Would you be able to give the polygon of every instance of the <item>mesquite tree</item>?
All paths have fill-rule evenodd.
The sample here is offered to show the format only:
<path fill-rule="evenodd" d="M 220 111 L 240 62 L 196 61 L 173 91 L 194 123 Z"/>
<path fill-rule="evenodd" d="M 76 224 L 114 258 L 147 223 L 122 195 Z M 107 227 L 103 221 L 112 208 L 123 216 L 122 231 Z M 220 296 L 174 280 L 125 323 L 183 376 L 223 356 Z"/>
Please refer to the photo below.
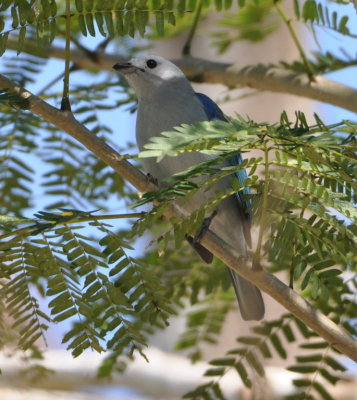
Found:
<path fill-rule="evenodd" d="M 333 384 L 343 377 L 340 353 L 357 361 L 356 330 L 356 230 L 356 122 L 343 120 L 328 125 L 316 114 L 314 123 L 308 123 L 303 112 L 297 110 L 294 121 L 281 109 L 281 119 L 272 124 L 249 120 L 238 115 L 227 120 L 185 125 L 152 140 L 144 154 L 129 156 L 118 139 L 123 128 L 118 120 L 116 137 L 96 111 L 124 109 L 135 112 L 136 98 L 127 83 L 111 70 L 113 64 L 141 52 L 134 39 L 144 38 L 146 44 L 180 34 L 188 35 L 181 58 L 175 61 L 193 81 L 224 84 L 231 89 L 241 86 L 302 96 L 357 112 L 357 90 L 323 77 L 327 73 L 357 65 L 356 55 L 345 49 L 338 55 L 324 48 L 311 54 L 305 49 L 294 27 L 304 23 L 316 38 L 321 28 L 343 38 L 357 39 L 345 11 L 353 5 L 347 1 L 294 0 L 292 10 L 281 0 L 188 0 L 3 0 L 0 4 L 0 119 L 0 243 L 1 347 L 14 346 L 36 356 L 41 350 L 47 327 L 53 323 L 72 322 L 63 340 L 75 357 L 87 349 L 106 352 L 99 374 L 106 377 L 114 370 L 122 370 L 135 355 L 144 355 L 148 336 L 168 325 L 171 316 L 182 312 L 186 302 L 197 305 L 188 315 L 187 329 L 179 339 L 178 348 L 191 350 L 192 359 L 200 359 L 202 343 L 218 343 L 227 312 L 236 306 L 223 265 L 228 265 L 284 306 L 287 312 L 278 318 L 257 323 L 249 337 L 237 337 L 238 346 L 211 363 L 210 382 L 185 395 L 191 399 L 223 398 L 218 379 L 233 367 L 248 388 L 253 386 L 253 374 L 265 375 L 263 367 L 274 353 L 285 360 L 288 344 L 298 341 L 306 352 L 287 368 L 307 375 L 295 381 L 297 398 L 307 392 L 309 397 L 330 397 L 319 378 Z M 200 241 L 216 256 L 212 265 L 203 264 L 184 239 L 198 230 L 205 215 L 223 199 L 244 188 L 232 177 L 232 190 L 220 193 L 190 216 L 182 215 L 174 201 L 241 169 L 247 169 L 253 223 L 258 233 L 250 254 L 254 270 L 232 255 L 226 244 L 208 230 Z M 264 40 L 276 27 L 265 22 L 270 18 L 285 26 L 300 55 L 294 62 L 244 67 L 194 58 L 189 48 L 202 19 L 214 13 L 225 18 L 212 27 L 212 43 L 221 54 L 238 40 Z M 197 165 L 171 179 L 167 188 L 159 190 L 136 166 L 141 157 L 163 157 L 200 150 L 215 155 L 212 161 Z M 43 88 L 41 77 L 51 58 L 63 59 L 63 73 Z M 220 168 L 221 161 L 248 150 L 256 151 L 242 165 Z M 134 253 L 139 238 L 150 230 L 155 245 Z M 77 77 L 86 69 L 99 78 L 91 85 Z M 126 213 L 112 213 L 113 199 L 129 209 Z M 86 37 L 98 37 L 96 50 L 88 49 Z M 113 87 L 120 90 L 120 100 L 107 100 Z M 62 92 L 53 91 L 54 82 L 64 79 Z M 274 275 L 285 270 L 287 285 Z M 200 184 L 191 183 L 193 176 L 206 176 Z M 36 194 L 44 192 L 39 213 Z M 105 51 L 109 42 L 115 51 Z"/>

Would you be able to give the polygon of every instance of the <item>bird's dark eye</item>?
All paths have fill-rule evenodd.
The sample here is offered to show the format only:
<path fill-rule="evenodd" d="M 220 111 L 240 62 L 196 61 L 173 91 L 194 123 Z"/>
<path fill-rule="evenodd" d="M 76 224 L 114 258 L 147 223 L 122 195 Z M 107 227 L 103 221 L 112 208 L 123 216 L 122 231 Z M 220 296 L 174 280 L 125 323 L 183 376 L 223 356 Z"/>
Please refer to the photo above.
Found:
<path fill-rule="evenodd" d="M 153 59 L 149 59 L 146 63 L 147 66 L 151 69 L 155 68 L 157 66 L 157 62 Z"/>

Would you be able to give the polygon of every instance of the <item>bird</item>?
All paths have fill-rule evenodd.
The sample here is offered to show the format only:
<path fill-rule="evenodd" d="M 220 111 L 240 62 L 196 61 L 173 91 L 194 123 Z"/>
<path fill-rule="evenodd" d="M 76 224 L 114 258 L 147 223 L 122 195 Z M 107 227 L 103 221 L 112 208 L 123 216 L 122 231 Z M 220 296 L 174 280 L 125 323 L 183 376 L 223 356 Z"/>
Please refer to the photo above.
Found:
<path fill-rule="evenodd" d="M 144 55 L 133 58 L 127 62 L 120 62 L 113 65 L 113 69 L 126 78 L 128 82 L 137 95 L 138 103 L 136 126 L 136 139 L 139 150 L 143 151 L 150 138 L 159 136 L 163 131 L 170 131 L 183 124 L 193 124 L 204 121 L 221 120 L 226 121 L 224 114 L 217 104 L 207 96 L 201 93 L 196 93 L 183 72 L 172 62 L 160 56 L 152 55 Z M 213 215 L 206 217 L 209 221 L 209 229 L 232 247 L 238 257 L 248 257 L 248 248 L 250 244 L 250 227 L 251 223 L 248 208 L 249 202 L 241 191 L 237 194 L 223 199 L 219 204 Z M 179 154 L 174 157 L 165 157 L 158 163 L 154 157 L 143 158 L 143 169 L 158 182 L 162 188 L 165 184 L 162 180 L 208 159 L 208 155 L 197 152 Z M 260 320 L 264 317 L 265 309 L 264 303 L 260 290 L 254 285 L 231 269 L 227 267 L 235 290 L 241 315 L 245 321 Z M 232 178 L 228 176 L 222 179 L 208 190 L 200 190 L 188 201 L 181 204 L 186 213 L 192 213 L 200 205 L 215 197 L 217 190 L 226 191 L 230 188 Z M 187 236 L 188 240 L 195 250 L 206 263 L 212 262 L 213 256 L 197 239 Z M 247 175 L 243 168 L 236 173 L 239 180 L 243 185 Z M 240 153 L 235 159 L 236 164 L 243 162 L 242 157 Z"/>

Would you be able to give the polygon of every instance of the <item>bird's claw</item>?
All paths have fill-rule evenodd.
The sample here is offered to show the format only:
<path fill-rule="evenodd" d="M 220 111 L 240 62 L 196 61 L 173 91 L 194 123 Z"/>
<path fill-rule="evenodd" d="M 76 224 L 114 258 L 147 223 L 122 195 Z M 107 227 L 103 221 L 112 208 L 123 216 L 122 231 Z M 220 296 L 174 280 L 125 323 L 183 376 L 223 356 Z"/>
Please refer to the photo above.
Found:
<path fill-rule="evenodd" d="M 204 217 L 203 223 L 201 227 L 196 234 L 193 239 L 193 242 L 197 244 L 208 230 L 213 219 L 217 214 L 217 210 L 215 209 L 211 214 L 211 215 L 205 218 Z"/>
<path fill-rule="evenodd" d="M 154 177 L 154 176 L 149 173 L 148 172 L 146 176 L 148 181 L 156 186 L 158 186 L 158 179 Z"/>

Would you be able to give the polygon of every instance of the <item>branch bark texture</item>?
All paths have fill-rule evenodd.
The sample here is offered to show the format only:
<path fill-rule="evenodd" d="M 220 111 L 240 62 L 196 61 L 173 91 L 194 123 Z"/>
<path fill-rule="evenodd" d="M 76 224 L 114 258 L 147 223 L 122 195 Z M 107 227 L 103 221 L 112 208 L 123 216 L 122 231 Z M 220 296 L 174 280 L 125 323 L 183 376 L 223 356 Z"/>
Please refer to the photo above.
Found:
<path fill-rule="evenodd" d="M 201 240 L 202 244 L 227 265 L 272 297 L 338 350 L 357 362 L 357 343 L 349 333 L 329 319 L 319 311 L 313 308 L 310 304 L 273 275 L 262 270 L 253 270 L 245 265 L 245 260 L 237 259 L 229 246 L 212 232 L 208 231 Z M 155 186 L 148 181 L 145 175 L 125 160 L 113 149 L 95 136 L 86 128 L 78 122 L 70 112 L 63 112 L 50 105 L 0 74 L 0 89 L 7 89 L 11 93 L 21 96 L 26 101 L 30 111 L 66 132 L 76 139 L 112 168 L 124 178 L 141 191 L 155 190 Z M 174 215 L 182 217 L 178 208 L 173 205 L 168 213 L 168 216 Z"/>
<path fill-rule="evenodd" d="M 319 101 L 340 107 L 357 113 L 357 90 L 353 88 L 320 76 L 316 77 L 315 81 L 311 82 L 306 74 L 294 72 L 265 65 L 241 66 L 237 64 L 210 61 L 189 56 L 186 56 L 178 60 L 172 60 L 186 75 L 191 81 L 225 85 L 229 87 L 235 87 L 244 86 L 256 89 L 256 90 L 290 94 Z M 107 54 L 100 51 L 84 53 L 80 50 L 71 50 L 71 60 L 78 69 L 89 69 L 113 71 L 112 66 L 118 62 L 127 61 L 121 55 Z M 39 49 L 35 44 L 27 43 L 23 50 L 32 54 L 51 56 L 60 59 L 65 59 L 65 49 L 54 45 L 48 49 Z M 9 40 L 9 47 L 17 49 L 17 42 Z"/>

